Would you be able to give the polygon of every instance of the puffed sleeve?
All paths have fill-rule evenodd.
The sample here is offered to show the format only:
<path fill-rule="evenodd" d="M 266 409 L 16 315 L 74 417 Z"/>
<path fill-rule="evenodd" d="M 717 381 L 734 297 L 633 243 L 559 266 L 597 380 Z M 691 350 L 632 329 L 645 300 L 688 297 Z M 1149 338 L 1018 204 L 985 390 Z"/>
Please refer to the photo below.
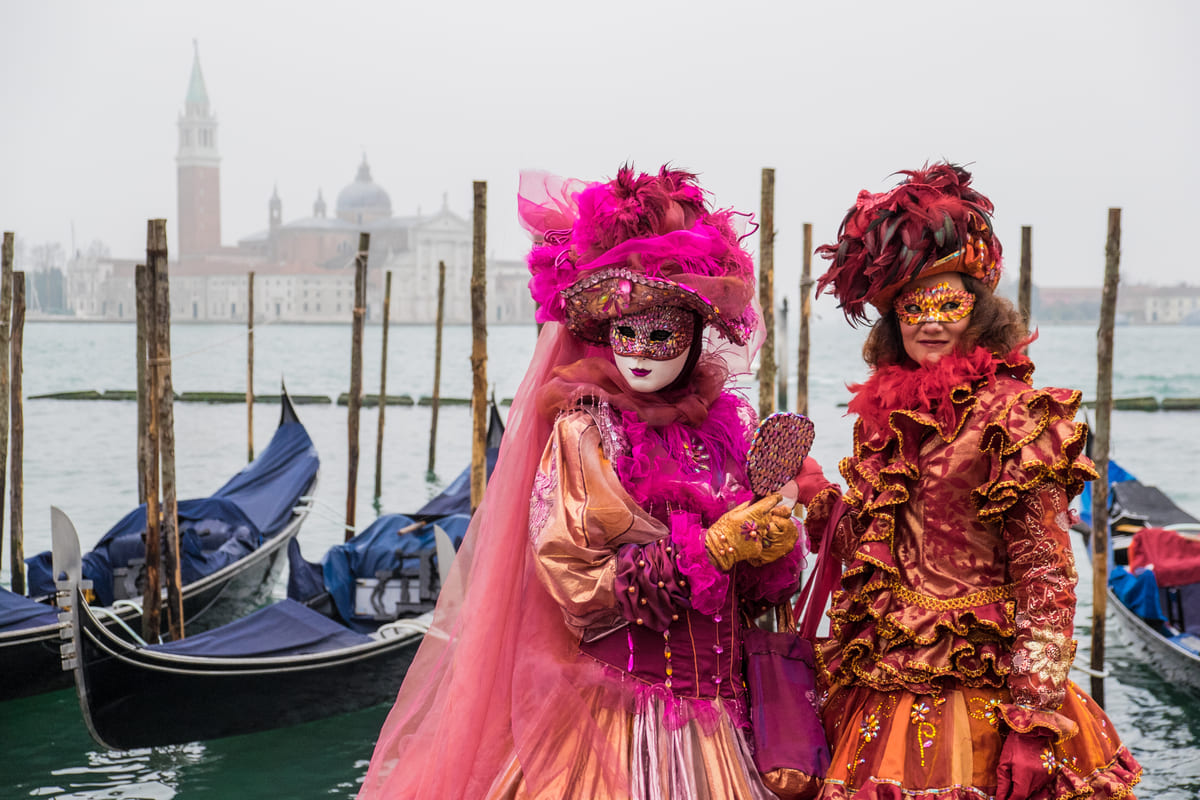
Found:
<path fill-rule="evenodd" d="M 817 494 L 806 506 L 804 523 L 810 549 L 814 552 L 818 551 L 824 536 L 832 535 L 833 539 L 830 545 L 830 553 L 840 561 L 847 562 L 853 557 L 864 529 L 857 516 L 846 506 L 842 506 L 842 514 L 836 519 L 832 519 L 833 514 L 839 507 L 838 500 L 844 499 L 843 494 L 838 486 L 832 483 Z"/>
<path fill-rule="evenodd" d="M 667 527 L 641 509 L 625 492 L 604 451 L 600 432 L 590 412 L 578 410 L 560 414 L 541 460 L 530 503 L 529 529 L 538 578 L 561 607 L 568 625 L 581 632 L 588 628 L 612 627 L 638 619 L 639 610 L 669 619 L 671 607 L 687 601 L 678 581 Z"/>
<path fill-rule="evenodd" d="M 1016 634 L 1012 651 L 1012 670 L 1007 679 L 1014 704 L 1001 710 L 1010 727 L 1023 733 L 1039 729 L 1060 739 L 1073 735 L 1076 726 L 1057 712 L 1065 697 L 1069 671 L 1075 655 L 1076 643 L 1073 638 L 1077 575 L 1069 535 L 1068 494 L 1061 485 L 1048 481 L 1020 496 L 1005 518 L 1004 537 L 1008 553 L 1010 578 L 1014 586 L 1016 607 L 1015 620 Z"/>
<path fill-rule="evenodd" d="M 1060 740 L 1075 734 L 1076 724 L 1057 713 L 1063 702 L 1076 647 L 1073 639 L 1077 576 L 1070 540 L 1069 502 L 1096 473 L 1090 461 L 1082 452 L 1087 432 L 1087 425 L 1073 421 L 1080 394 L 1060 389 L 1028 389 L 1015 396 L 985 429 L 981 449 L 991 457 L 990 479 L 978 491 L 981 517 L 1001 521 L 1008 561 L 1009 581 L 1014 585 L 1016 634 L 1012 649 L 1012 670 L 1008 678 L 1013 703 L 1000 709 L 1010 728 L 1019 732 L 1049 734 Z"/>

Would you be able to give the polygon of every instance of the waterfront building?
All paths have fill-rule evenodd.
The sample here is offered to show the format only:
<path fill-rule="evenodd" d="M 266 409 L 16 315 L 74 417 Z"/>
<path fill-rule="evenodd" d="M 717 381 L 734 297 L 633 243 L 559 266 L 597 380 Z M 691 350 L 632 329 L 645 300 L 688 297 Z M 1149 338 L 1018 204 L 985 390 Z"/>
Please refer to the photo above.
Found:
<path fill-rule="evenodd" d="M 323 193 L 317 187 L 311 215 L 284 222 L 283 201 L 275 187 L 266 203 L 266 228 L 239 238 L 235 246 L 222 245 L 220 217 L 220 160 L 217 118 L 211 107 L 197 49 L 177 130 L 177 236 L 170 257 L 172 319 L 179 321 L 229 322 L 246 320 L 249 272 L 255 272 L 254 313 L 256 320 L 290 322 L 348 322 L 351 318 L 354 300 L 355 261 L 361 232 L 370 234 L 366 320 L 381 320 L 386 272 L 392 272 L 391 321 L 399 323 L 430 323 L 436 321 L 439 263 L 446 264 L 444 319 L 447 324 L 470 323 L 470 283 L 473 232 L 471 220 L 452 211 L 444 194 L 440 209 L 432 214 L 394 216 L 389 193 L 373 179 L 365 153 L 351 182 L 338 192 L 333 216 L 329 216 Z M 68 265 L 68 306 L 77 317 L 117 320 L 135 319 L 134 259 L 77 253 Z M 488 264 L 488 321 L 501 323 L 532 322 L 533 308 L 526 286 L 529 277 L 523 262 L 497 261 Z"/>

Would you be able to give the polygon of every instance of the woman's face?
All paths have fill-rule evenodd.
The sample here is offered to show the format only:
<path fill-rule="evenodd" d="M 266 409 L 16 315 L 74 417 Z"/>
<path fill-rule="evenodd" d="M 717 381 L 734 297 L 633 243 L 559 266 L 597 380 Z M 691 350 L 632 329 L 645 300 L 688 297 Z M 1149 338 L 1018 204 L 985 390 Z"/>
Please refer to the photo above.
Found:
<path fill-rule="evenodd" d="M 672 384 L 679 376 L 687 362 L 694 334 L 693 313 L 674 306 L 660 306 L 635 315 L 623 316 L 612 321 L 609 331 L 609 340 L 617 367 L 633 390 L 645 393 L 658 391 Z"/>
<path fill-rule="evenodd" d="M 935 364 L 944 356 L 955 351 L 970 321 L 970 315 L 974 305 L 974 296 L 966 291 L 961 275 L 955 271 L 919 278 L 906 285 L 894 302 L 893 307 L 897 315 L 904 348 L 908 356 L 921 365 Z"/>

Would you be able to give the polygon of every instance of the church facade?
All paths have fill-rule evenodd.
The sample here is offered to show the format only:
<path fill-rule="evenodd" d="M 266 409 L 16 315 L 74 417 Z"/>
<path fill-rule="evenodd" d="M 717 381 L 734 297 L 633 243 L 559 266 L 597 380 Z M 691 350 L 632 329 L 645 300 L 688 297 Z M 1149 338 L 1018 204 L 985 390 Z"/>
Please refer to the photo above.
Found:
<path fill-rule="evenodd" d="M 310 216 L 284 221 L 282 201 L 276 188 L 267 203 L 267 228 L 240 238 L 234 246 L 223 246 L 220 219 L 220 162 L 217 118 L 211 109 L 197 51 L 194 59 L 183 110 L 178 119 L 177 180 L 177 235 L 170 262 L 172 319 L 177 322 L 229 322 L 246 320 L 250 274 L 254 275 L 254 317 L 265 322 L 349 322 L 353 313 L 355 262 L 361 233 L 369 234 L 367 320 L 381 320 L 386 273 L 392 272 L 391 322 L 428 324 L 436 320 L 440 262 L 445 264 L 444 320 L 448 324 L 469 324 L 472 247 L 472 221 L 449 210 L 445 197 L 437 213 L 394 216 L 389 193 L 373 180 L 365 153 L 352 181 L 337 194 L 332 216 L 319 189 Z M 134 260 L 77 256 L 68 268 L 68 302 L 75 316 L 116 320 L 135 319 Z M 497 323 L 532 322 L 533 306 L 526 287 L 528 274 L 521 260 L 492 261 L 488 265 L 488 319 Z"/>

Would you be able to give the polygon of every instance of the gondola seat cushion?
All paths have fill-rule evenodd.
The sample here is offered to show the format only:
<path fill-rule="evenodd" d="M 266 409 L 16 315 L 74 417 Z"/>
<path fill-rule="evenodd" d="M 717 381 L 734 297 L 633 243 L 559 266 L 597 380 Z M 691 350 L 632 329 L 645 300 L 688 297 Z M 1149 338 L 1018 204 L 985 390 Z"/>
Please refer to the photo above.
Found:
<path fill-rule="evenodd" d="M 1136 532 L 1130 545 L 1130 564 L 1132 569 L 1153 568 L 1160 587 L 1180 587 L 1200 582 L 1200 538 L 1164 528 L 1148 527 Z"/>

